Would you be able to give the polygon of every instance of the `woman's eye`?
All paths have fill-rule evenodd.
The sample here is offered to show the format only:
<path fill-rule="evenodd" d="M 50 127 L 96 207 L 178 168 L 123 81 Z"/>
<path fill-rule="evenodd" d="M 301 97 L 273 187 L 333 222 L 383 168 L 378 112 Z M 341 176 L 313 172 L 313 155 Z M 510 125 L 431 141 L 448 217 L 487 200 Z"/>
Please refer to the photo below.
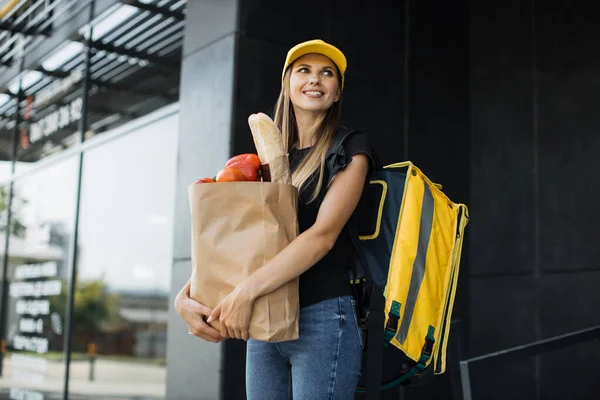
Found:
<path fill-rule="evenodd" d="M 327 76 L 333 76 L 333 72 L 330 70 L 326 70 L 322 72 Z"/>
<path fill-rule="evenodd" d="M 298 72 L 303 73 L 308 72 L 308 69 L 304 67 L 302 69 L 301 67 L 298 71 Z"/>

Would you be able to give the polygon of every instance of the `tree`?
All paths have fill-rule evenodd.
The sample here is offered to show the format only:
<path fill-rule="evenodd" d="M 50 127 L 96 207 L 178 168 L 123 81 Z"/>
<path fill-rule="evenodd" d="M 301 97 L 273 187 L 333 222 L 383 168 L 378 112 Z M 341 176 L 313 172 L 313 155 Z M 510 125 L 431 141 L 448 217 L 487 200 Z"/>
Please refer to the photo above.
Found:
<path fill-rule="evenodd" d="M 13 190 L 13 199 L 11 221 L 10 234 L 21 238 L 25 237 L 26 231 L 26 226 L 22 224 L 19 216 L 21 207 L 27 203 L 28 200 L 20 199 Z M 5 186 L 0 186 L 0 232 L 6 232 L 8 213 L 6 212 L 8 207 L 8 194 Z"/>
<path fill-rule="evenodd" d="M 73 313 L 73 325 L 77 331 L 92 334 L 101 333 L 104 325 L 113 321 L 117 315 L 118 311 L 118 294 L 113 294 L 108 292 L 106 284 L 101 280 L 92 280 L 90 281 L 78 282 L 75 289 Z M 52 298 L 51 302 L 52 312 L 59 312 L 64 322 L 65 316 L 68 288 L 65 283 L 61 294 Z"/>

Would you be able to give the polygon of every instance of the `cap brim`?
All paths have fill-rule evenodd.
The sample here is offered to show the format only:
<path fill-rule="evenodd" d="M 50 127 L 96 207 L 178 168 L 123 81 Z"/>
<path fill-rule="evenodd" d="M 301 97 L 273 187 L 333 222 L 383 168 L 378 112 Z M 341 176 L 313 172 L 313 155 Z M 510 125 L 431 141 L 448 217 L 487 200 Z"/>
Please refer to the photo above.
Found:
<path fill-rule="evenodd" d="M 342 81 L 342 87 L 343 89 L 343 84 L 345 72 L 347 65 L 346 57 L 344 55 L 340 50 L 333 46 L 321 41 L 314 41 L 302 43 L 292 48 L 288 53 L 282 74 L 282 82 L 285 75 L 286 69 L 295 61 L 304 55 L 314 53 L 326 56 L 332 60 L 337 67 L 341 75 Z"/>

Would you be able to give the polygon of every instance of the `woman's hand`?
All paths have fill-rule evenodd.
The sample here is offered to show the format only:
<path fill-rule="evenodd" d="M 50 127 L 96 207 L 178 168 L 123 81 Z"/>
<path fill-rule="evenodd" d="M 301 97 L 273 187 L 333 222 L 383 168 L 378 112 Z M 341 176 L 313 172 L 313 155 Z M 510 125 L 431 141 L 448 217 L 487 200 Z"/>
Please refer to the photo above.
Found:
<path fill-rule="evenodd" d="M 184 287 L 180 291 L 176 297 L 175 302 L 175 307 L 176 311 L 184 321 L 188 328 L 190 334 L 201 338 L 209 342 L 217 343 L 222 341 L 227 338 L 221 335 L 220 332 L 209 325 L 204 320 L 204 318 L 210 315 L 212 311 L 211 309 L 190 298 L 190 282 L 188 281 Z"/>
<path fill-rule="evenodd" d="M 241 339 L 247 341 L 249 337 L 248 329 L 255 299 L 250 290 L 242 282 L 214 308 L 207 321 L 208 322 L 219 319 L 220 321 L 221 336 Z"/>

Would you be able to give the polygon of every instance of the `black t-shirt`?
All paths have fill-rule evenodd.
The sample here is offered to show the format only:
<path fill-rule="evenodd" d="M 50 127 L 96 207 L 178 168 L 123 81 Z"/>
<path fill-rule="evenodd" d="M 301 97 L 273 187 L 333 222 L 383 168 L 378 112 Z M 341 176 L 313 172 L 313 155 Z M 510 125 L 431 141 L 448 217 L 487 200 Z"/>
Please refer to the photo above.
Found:
<path fill-rule="evenodd" d="M 300 276 L 299 286 L 300 306 L 305 307 L 330 298 L 352 294 L 348 273 L 351 266 L 352 243 L 344 227 L 331 251 L 323 258 Z M 326 189 L 326 182 L 323 183 L 319 196 L 312 202 L 308 203 L 314 191 L 318 178 L 318 170 L 308 182 L 301 188 L 299 196 L 298 212 L 299 232 L 302 233 L 308 229 L 315 223 L 320 205 L 325 195 Z M 362 132 L 356 132 L 349 137 L 344 144 L 346 157 L 350 158 L 358 154 L 366 154 L 370 156 L 371 150 L 367 135 Z M 303 149 L 292 149 L 289 153 L 290 167 L 293 173 L 310 151 L 310 147 Z M 373 165 L 369 168 L 373 170 Z"/>

